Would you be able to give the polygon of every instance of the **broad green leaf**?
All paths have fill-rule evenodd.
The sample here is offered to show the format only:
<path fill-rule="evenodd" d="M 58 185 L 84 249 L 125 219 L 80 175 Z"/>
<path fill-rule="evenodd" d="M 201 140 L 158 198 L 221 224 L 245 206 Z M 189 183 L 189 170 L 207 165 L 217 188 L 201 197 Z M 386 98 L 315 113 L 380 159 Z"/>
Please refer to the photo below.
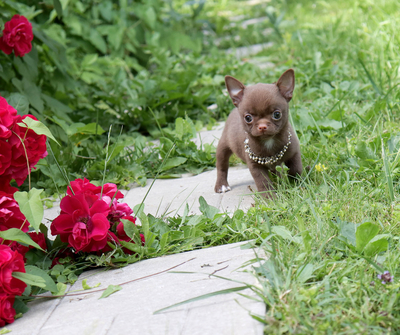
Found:
<path fill-rule="evenodd" d="M 63 14 L 63 11 L 62 6 L 60 2 L 60 0 L 53 0 L 54 7 L 56 11 L 58 17 L 61 18 Z"/>
<path fill-rule="evenodd" d="M 92 43 L 95 47 L 103 53 L 106 53 L 107 51 L 107 46 L 104 39 L 103 38 L 98 31 L 94 28 L 93 27 L 90 31 L 90 37 L 89 35 L 88 41 Z"/>
<path fill-rule="evenodd" d="M 128 220 L 124 219 L 121 220 L 121 221 L 123 224 L 125 233 L 128 234 L 126 235 L 132 239 L 135 235 L 135 234 L 139 234 L 138 229 L 134 223 Z"/>
<path fill-rule="evenodd" d="M 118 285 L 109 285 L 105 291 L 103 293 L 99 299 L 105 298 L 118 291 L 122 290 L 122 287 Z"/>
<path fill-rule="evenodd" d="M 50 138 L 58 144 L 59 144 L 50 131 L 42 122 L 38 121 L 35 120 L 29 117 L 27 117 L 20 123 L 17 124 L 22 127 L 26 127 L 33 130 L 37 135 L 45 135 Z"/>
<path fill-rule="evenodd" d="M 179 166 L 183 164 L 187 161 L 187 158 L 183 157 L 171 157 L 173 158 L 169 158 L 165 161 L 163 166 L 162 167 L 161 171 L 166 171 L 175 167 Z"/>
<path fill-rule="evenodd" d="M 95 284 L 97 285 L 92 286 L 92 287 L 87 284 L 87 278 L 83 280 L 82 283 L 82 287 L 85 291 L 86 290 L 92 289 L 98 287 L 102 284 L 100 283 Z"/>
<path fill-rule="evenodd" d="M 272 232 L 286 240 L 293 241 L 293 237 L 290 232 L 286 227 L 282 226 L 272 226 L 271 228 Z"/>
<path fill-rule="evenodd" d="M 136 253 L 141 254 L 143 250 L 143 247 L 140 245 L 136 244 L 132 242 L 128 242 L 121 240 L 120 242 L 123 247 L 127 248 L 127 249 Z"/>
<path fill-rule="evenodd" d="M 309 263 L 308 264 L 301 268 L 300 269 L 299 271 L 302 271 L 298 274 L 297 278 L 297 282 L 302 283 L 306 282 L 307 280 L 311 278 L 314 270 L 313 264 Z"/>
<path fill-rule="evenodd" d="M 200 210 L 207 218 L 212 219 L 213 219 L 215 215 L 219 212 L 219 209 L 213 206 L 207 204 L 206 200 L 201 196 L 199 199 L 200 206 Z"/>
<path fill-rule="evenodd" d="M 388 241 L 384 238 L 368 243 L 366 247 L 364 249 L 364 254 L 369 257 L 373 257 L 381 252 L 386 251 L 388 248 Z"/>
<path fill-rule="evenodd" d="M 43 288 L 50 291 L 50 292 L 54 293 L 58 292 L 58 290 L 57 286 L 53 280 L 47 273 L 47 272 L 35 266 L 30 265 L 26 265 L 25 268 L 27 274 L 30 274 L 41 277 L 44 281 L 45 282 L 45 286 Z"/>
<path fill-rule="evenodd" d="M 90 123 L 82 127 L 78 127 L 76 131 L 84 134 L 96 134 L 100 135 L 104 133 L 105 132 L 101 126 L 95 123 Z"/>
<path fill-rule="evenodd" d="M 370 222 L 365 222 L 358 227 L 356 231 L 356 250 L 359 252 L 363 251 L 364 247 L 378 234 L 379 230 L 379 226 L 376 225 Z"/>
<path fill-rule="evenodd" d="M 35 275 L 27 273 L 19 272 L 13 272 L 12 275 L 13 277 L 18 279 L 24 282 L 29 285 L 36 286 L 41 288 L 45 288 L 46 287 L 46 283 L 44 279 L 42 277 Z"/>
<path fill-rule="evenodd" d="M 85 56 L 82 61 L 81 66 L 83 68 L 84 68 L 95 63 L 98 59 L 98 54 L 96 53 L 94 54 L 89 54 L 85 55 Z"/>
<path fill-rule="evenodd" d="M 26 313 L 29 309 L 26 304 L 26 303 L 21 296 L 16 296 L 15 299 L 15 303 L 14 301 L 13 307 L 15 310 L 16 314 L 22 313 Z M 0 331 L 0 335 L 3 334 L 7 334 Z"/>
<path fill-rule="evenodd" d="M 164 249 L 166 246 L 169 239 L 169 232 L 167 232 L 169 231 L 165 232 L 162 236 L 160 240 L 160 245 L 159 243 L 161 254 L 164 250 Z"/>
<path fill-rule="evenodd" d="M 8 103 L 12 106 L 18 111 L 19 115 L 25 115 L 29 113 L 29 102 L 27 98 L 23 95 L 19 93 L 11 93 L 8 99 L 7 98 Z"/>
<path fill-rule="evenodd" d="M 53 295 L 59 296 L 60 295 L 64 295 L 66 291 L 67 287 L 67 285 L 61 282 L 58 282 L 56 286 L 57 286 L 57 291 L 52 293 L 54 294 Z"/>
<path fill-rule="evenodd" d="M 156 14 L 153 8 L 152 7 L 148 7 L 146 11 L 143 13 L 142 17 L 145 22 L 149 25 L 151 29 L 153 29 L 155 28 L 156 18 Z"/>
<path fill-rule="evenodd" d="M 44 109 L 44 106 L 43 101 L 41 98 L 41 89 L 33 83 L 27 80 L 23 80 L 22 84 L 23 90 L 24 93 L 27 98 L 32 106 L 40 113 L 42 113 Z"/>
<path fill-rule="evenodd" d="M 175 124 L 175 128 L 176 138 L 177 136 L 179 140 L 182 140 L 182 138 L 184 134 L 184 127 L 183 122 L 184 122 L 182 118 L 180 117 L 176 119 Z"/>
<path fill-rule="evenodd" d="M 40 198 L 40 194 L 44 191 L 41 189 L 32 188 L 29 192 L 16 192 L 14 195 L 14 199 L 18 202 L 21 212 L 23 213 L 30 224 L 36 231 L 36 232 L 40 232 L 39 227 L 43 218 L 44 210 L 42 202 Z"/>
<path fill-rule="evenodd" d="M 5 240 L 17 241 L 17 242 L 32 246 L 36 248 L 44 251 L 37 243 L 32 240 L 30 236 L 19 229 L 15 228 L 10 228 L 10 229 L 3 231 L 0 232 L 0 238 L 2 238 Z"/>

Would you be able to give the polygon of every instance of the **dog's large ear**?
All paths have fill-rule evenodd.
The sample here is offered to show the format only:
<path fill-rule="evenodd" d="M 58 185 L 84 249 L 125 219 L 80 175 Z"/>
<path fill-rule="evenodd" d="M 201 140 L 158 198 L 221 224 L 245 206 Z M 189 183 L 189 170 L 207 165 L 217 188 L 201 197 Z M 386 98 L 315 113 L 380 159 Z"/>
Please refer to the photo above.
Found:
<path fill-rule="evenodd" d="M 276 85 L 277 85 L 281 94 L 288 102 L 292 99 L 295 83 L 295 78 L 294 71 L 293 69 L 289 69 L 282 74 L 278 81 Z"/>
<path fill-rule="evenodd" d="M 237 107 L 242 100 L 245 87 L 240 81 L 230 76 L 225 76 L 225 81 L 228 92 L 232 100 L 233 104 Z"/>

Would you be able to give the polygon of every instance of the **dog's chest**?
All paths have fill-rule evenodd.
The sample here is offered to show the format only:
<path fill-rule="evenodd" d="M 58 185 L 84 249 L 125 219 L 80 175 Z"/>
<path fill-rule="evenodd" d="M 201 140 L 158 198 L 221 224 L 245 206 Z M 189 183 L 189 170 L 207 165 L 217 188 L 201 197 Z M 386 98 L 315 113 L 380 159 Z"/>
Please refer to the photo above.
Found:
<path fill-rule="evenodd" d="M 270 150 L 274 147 L 275 142 L 274 138 L 269 138 L 271 139 L 268 139 L 264 141 L 264 145 L 265 149 Z"/>

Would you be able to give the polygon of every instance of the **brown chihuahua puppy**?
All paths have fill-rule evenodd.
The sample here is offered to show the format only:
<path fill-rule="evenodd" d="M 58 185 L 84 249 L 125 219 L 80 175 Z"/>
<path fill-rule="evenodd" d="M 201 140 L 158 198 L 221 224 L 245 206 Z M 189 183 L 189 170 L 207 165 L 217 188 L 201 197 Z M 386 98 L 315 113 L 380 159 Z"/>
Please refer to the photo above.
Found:
<path fill-rule="evenodd" d="M 289 169 L 289 175 L 293 177 L 302 173 L 302 165 L 299 141 L 289 121 L 289 104 L 294 90 L 295 80 L 293 68 L 283 73 L 277 82 L 273 84 L 265 84 L 261 83 L 246 87 L 238 80 L 230 76 L 225 77 L 226 86 L 233 103 L 236 107 L 229 116 L 217 148 L 216 156 L 217 160 L 217 179 L 214 192 L 222 193 L 230 190 L 227 178 L 229 163 L 229 157 L 234 153 L 246 163 L 253 177 L 258 190 L 266 197 L 270 198 L 274 197 L 272 183 L 268 176 L 268 170 L 276 174 L 276 166 L 284 163 Z"/>

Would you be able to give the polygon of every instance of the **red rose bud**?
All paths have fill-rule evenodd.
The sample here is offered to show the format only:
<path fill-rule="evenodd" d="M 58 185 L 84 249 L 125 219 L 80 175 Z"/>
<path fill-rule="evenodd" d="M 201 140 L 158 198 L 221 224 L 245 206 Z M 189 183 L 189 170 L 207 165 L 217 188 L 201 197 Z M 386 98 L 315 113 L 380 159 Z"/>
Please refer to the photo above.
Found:
<path fill-rule="evenodd" d="M 14 15 L 10 21 L 6 22 L 2 37 L 0 37 L 0 50 L 7 54 L 11 54 L 12 51 L 14 51 L 15 55 L 21 57 L 30 52 L 32 48 L 32 44 L 31 43 L 33 39 L 32 25 L 24 16 Z"/>

